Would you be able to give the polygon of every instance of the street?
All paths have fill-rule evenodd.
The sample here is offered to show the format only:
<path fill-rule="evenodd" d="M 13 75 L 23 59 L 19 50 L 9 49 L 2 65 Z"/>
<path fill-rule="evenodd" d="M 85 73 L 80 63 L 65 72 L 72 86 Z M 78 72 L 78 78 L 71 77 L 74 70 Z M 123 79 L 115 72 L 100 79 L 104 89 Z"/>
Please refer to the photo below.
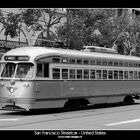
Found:
<path fill-rule="evenodd" d="M 94 107 L 89 109 L 72 111 L 65 111 L 51 110 L 39 111 L 35 113 L 19 112 L 5 111 L 1 110 L 0 113 L 0 130 L 140 130 L 140 105 L 138 102 L 137 104 L 129 105 L 117 105 L 101 107 Z"/>

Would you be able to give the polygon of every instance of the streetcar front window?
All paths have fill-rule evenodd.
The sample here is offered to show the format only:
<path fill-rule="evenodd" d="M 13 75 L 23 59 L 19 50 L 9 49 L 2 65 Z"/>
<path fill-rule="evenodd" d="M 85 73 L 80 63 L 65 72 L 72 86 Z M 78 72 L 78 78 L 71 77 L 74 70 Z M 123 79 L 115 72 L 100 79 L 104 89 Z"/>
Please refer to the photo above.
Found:
<path fill-rule="evenodd" d="M 16 70 L 15 78 L 32 78 L 33 76 L 33 64 L 31 63 L 18 63 L 17 66 L 17 72 Z"/>
<path fill-rule="evenodd" d="M 1 77 L 5 77 L 12 78 L 14 75 L 15 70 L 16 66 L 16 64 L 14 63 L 6 63 L 2 72 Z"/>
<path fill-rule="evenodd" d="M 5 63 L 4 66 L 3 71 L 2 69 L 1 77 L 8 78 L 14 78 L 12 77 L 19 78 L 32 78 L 33 76 L 34 69 L 34 65 L 31 63 L 13 63 L 9 62 L 11 63 Z"/>

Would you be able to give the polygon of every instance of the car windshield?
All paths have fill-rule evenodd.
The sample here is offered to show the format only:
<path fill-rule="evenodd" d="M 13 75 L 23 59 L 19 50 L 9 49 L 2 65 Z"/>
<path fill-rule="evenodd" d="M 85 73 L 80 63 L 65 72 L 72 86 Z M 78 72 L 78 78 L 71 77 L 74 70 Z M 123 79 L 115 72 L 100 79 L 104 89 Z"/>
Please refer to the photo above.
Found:
<path fill-rule="evenodd" d="M 1 76 L 2 77 L 11 78 L 15 77 L 16 78 L 32 78 L 33 76 L 33 70 L 34 66 L 33 68 L 34 65 L 31 63 L 6 63 L 2 71 Z"/>

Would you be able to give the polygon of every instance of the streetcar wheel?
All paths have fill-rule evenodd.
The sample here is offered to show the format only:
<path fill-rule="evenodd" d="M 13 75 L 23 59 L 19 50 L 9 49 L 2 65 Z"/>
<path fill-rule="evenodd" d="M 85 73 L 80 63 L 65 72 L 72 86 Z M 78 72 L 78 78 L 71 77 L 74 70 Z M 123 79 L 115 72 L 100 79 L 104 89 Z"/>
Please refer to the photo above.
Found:
<path fill-rule="evenodd" d="M 64 106 L 64 109 L 69 110 L 73 110 L 82 109 L 86 108 L 89 103 L 86 99 L 71 99 L 67 101 Z"/>
<path fill-rule="evenodd" d="M 124 98 L 123 102 L 126 104 L 130 104 L 134 103 L 134 101 L 132 95 L 128 95 Z"/>

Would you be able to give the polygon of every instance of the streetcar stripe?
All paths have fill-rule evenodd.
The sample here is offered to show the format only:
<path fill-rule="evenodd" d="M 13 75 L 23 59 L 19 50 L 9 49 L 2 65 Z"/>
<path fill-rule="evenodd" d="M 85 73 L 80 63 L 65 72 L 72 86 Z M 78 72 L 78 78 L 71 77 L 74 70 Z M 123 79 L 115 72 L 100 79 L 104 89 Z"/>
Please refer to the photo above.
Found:
<path fill-rule="evenodd" d="M 117 125 L 121 124 L 132 123 L 140 121 L 140 119 L 135 119 L 131 120 L 123 121 L 119 122 L 106 124 L 106 126 L 110 126 Z"/>
<path fill-rule="evenodd" d="M 19 118 L 16 118 L 12 119 L 0 119 L 0 121 L 17 121 L 18 119 Z"/>

